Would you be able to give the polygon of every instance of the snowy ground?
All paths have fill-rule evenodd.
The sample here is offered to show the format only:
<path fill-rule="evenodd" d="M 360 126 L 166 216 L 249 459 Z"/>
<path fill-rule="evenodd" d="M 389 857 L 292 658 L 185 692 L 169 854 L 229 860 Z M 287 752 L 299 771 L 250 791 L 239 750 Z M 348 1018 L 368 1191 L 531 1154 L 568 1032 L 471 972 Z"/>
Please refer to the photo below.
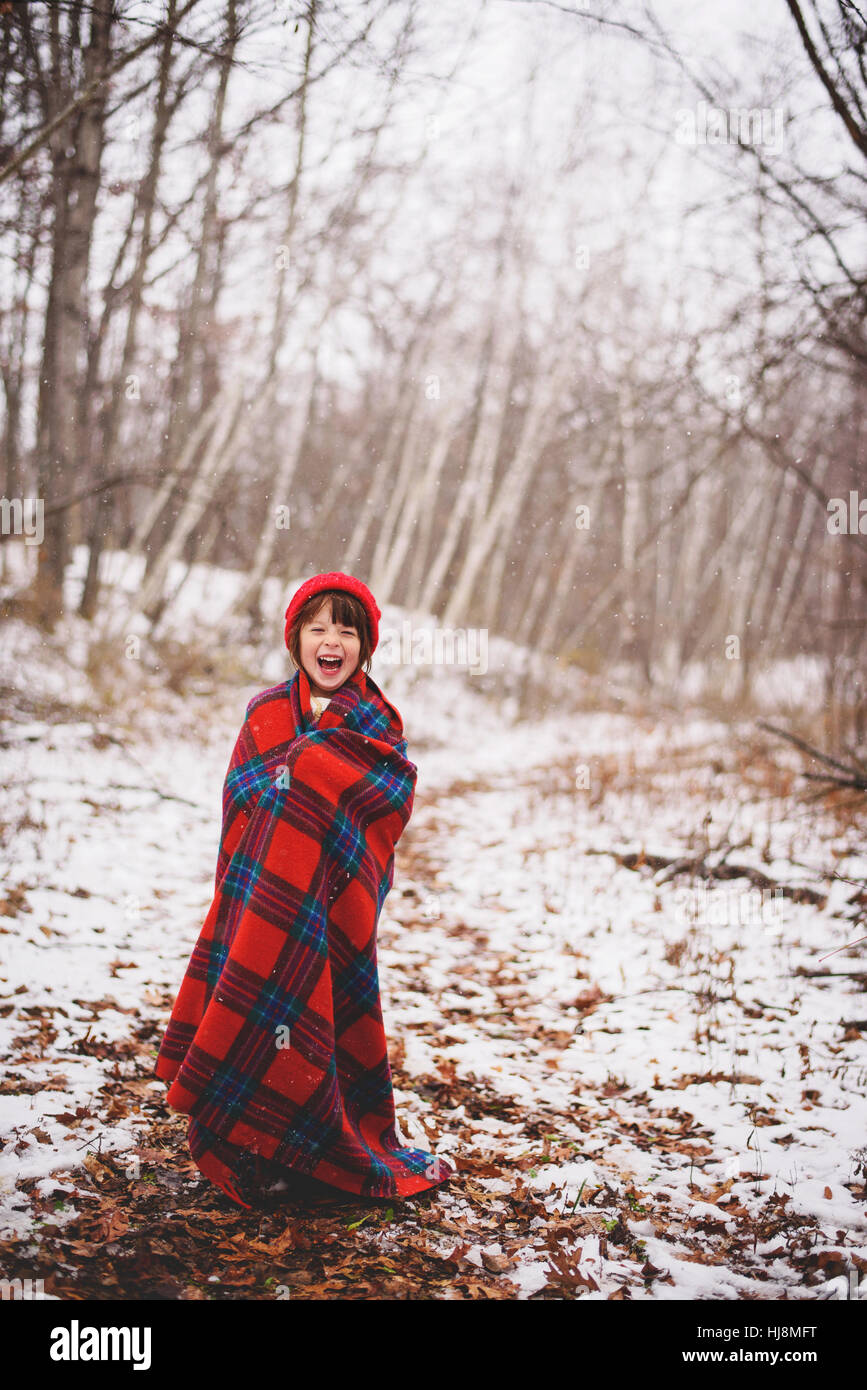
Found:
<path fill-rule="evenodd" d="M 381 924 L 379 963 L 400 1123 L 407 1138 L 456 1158 L 459 1176 L 424 1206 L 366 1222 L 343 1239 L 400 1285 L 402 1257 L 424 1262 L 404 1279 L 438 1297 L 705 1299 L 841 1297 L 867 1271 L 866 980 L 854 895 L 867 876 L 863 812 L 804 804 L 795 794 L 800 759 L 751 727 L 729 727 L 703 717 L 580 711 L 514 723 L 471 680 L 376 676 L 401 709 L 420 782 Z M 166 692 L 94 706 L 90 680 L 20 624 L 7 625 L 1 661 L 7 711 L 0 742 L 4 803 L 0 858 L 0 1038 L 7 1064 L 0 1100 L 0 1277 L 39 1271 L 62 1298 L 80 1257 L 104 1250 L 101 1276 L 137 1230 L 131 1214 L 171 1136 L 181 1164 L 183 1126 L 160 1106 L 166 1088 L 149 1074 L 160 1033 L 213 891 L 222 780 L 247 698 L 280 676 L 271 668 L 258 683 L 181 697 Z M 744 876 L 710 884 L 684 871 L 669 879 L 662 859 L 720 859 L 725 841 L 728 863 L 760 873 L 788 894 L 762 893 Z M 168 1184 L 169 1195 L 202 1190 L 188 1170 Z M 187 1273 L 179 1297 L 204 1296 Z M 26 675 L 40 661 L 40 698 Z M 108 1171 L 111 1200 L 94 1194 Z M 317 1296 L 342 1296 L 337 1281 Z M 207 1211 L 229 1207 L 218 1193 Z"/>

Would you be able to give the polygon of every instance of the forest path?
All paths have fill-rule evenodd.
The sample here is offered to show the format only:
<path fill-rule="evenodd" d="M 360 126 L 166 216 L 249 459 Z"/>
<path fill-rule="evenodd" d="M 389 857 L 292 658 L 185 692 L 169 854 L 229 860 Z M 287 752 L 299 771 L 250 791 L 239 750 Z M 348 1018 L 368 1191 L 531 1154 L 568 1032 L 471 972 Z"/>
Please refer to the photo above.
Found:
<path fill-rule="evenodd" d="M 191 748 L 186 730 L 143 747 L 76 722 L 19 731 L 5 758 L 19 836 L 34 836 L 5 880 L 2 1023 L 9 1060 L 0 1098 L 3 1127 L 0 1275 L 43 1280 L 46 1293 L 62 1298 L 790 1298 L 841 1297 L 866 1270 L 864 977 L 846 949 L 821 964 L 818 957 L 860 936 L 850 903 L 857 828 L 827 807 L 806 817 L 792 795 L 792 777 L 761 758 L 749 741 L 698 720 L 669 725 L 595 713 L 502 730 L 417 754 L 420 786 L 380 925 L 378 961 L 399 1122 L 407 1141 L 451 1155 L 459 1170 L 446 1186 L 401 1203 L 318 1194 L 243 1213 L 197 1175 L 185 1144 L 186 1119 L 167 1110 L 151 1069 L 156 1045 L 210 893 L 216 795 L 237 700 L 208 719 L 208 744 Z M 736 876 L 704 893 L 694 865 L 666 882 L 661 860 L 687 858 L 743 868 L 785 887 L 779 898 Z M 57 749 L 63 749 L 66 779 L 57 787 Z M 29 775 L 13 776 L 25 751 Z"/>

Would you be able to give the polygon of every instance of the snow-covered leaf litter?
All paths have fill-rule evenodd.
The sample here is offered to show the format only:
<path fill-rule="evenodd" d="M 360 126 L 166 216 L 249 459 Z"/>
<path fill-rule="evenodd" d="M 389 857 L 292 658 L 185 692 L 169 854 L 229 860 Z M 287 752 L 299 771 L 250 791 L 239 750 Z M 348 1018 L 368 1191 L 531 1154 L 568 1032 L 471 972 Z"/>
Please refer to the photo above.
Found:
<path fill-rule="evenodd" d="M 157 991 L 176 987 L 178 969 L 189 954 L 189 936 L 207 905 L 207 866 L 213 838 L 213 799 L 200 789 L 202 751 L 182 746 L 149 747 L 145 772 L 118 746 L 93 747 L 91 725 L 43 725 L 38 743 L 4 748 L 4 819 L 13 836 L 3 844 L 3 895 L 14 885 L 24 888 L 24 907 L 13 917 L 0 918 L 0 982 L 4 1003 L 0 1032 L 9 1081 L 38 1082 L 50 1088 L 26 1095 L 0 1095 L 0 1124 L 6 1144 L 0 1160 L 4 1221 L 13 1220 L 14 1179 L 81 1165 L 88 1147 L 127 1148 L 137 1140 L 131 1126 L 100 1123 L 94 1114 L 73 1132 L 50 1116 L 84 1105 L 96 1111 L 98 1090 L 117 1058 L 88 1055 L 79 1047 L 125 1039 L 137 1017 L 147 1017 L 162 1000 Z M 50 1012 L 49 1033 L 38 1060 L 17 1064 L 15 1038 L 39 1037 L 42 1020 Z M 19 1153 L 9 1136 L 24 1136 L 36 1126 L 51 1137 L 50 1146 L 31 1142 Z M 37 824 L 28 829 L 25 815 L 37 806 Z M 177 854 L 159 848 L 161 835 Z M 42 1010 L 28 1021 L 22 1009 Z"/>
<path fill-rule="evenodd" d="M 865 1131 L 867 1061 L 859 1034 L 841 1043 L 841 1019 L 865 1012 L 848 982 L 794 975 L 855 936 L 847 919 L 829 915 L 844 899 L 843 885 L 834 883 L 825 910 L 756 890 L 744 879 L 697 890 L 654 882 L 589 851 L 613 846 L 684 854 L 685 833 L 700 826 L 707 802 L 676 787 L 650 797 L 641 776 L 626 778 L 591 808 L 588 791 L 557 792 L 556 783 L 534 799 L 506 741 L 500 744 L 500 770 L 485 787 L 456 788 L 430 808 L 434 842 L 420 807 L 412 826 L 442 866 L 436 902 L 446 920 L 458 920 L 475 931 L 474 974 L 459 1021 L 449 1023 L 450 1045 L 432 1050 L 419 1041 L 407 1042 L 405 1067 L 425 1074 L 442 1059 L 529 1107 L 543 1103 L 566 1115 L 615 1077 L 623 1093 L 589 1134 L 574 1130 L 585 1163 L 540 1164 L 533 1182 L 551 1191 L 549 1207 L 571 1206 L 581 1181 L 612 1180 L 612 1169 L 641 1189 L 665 1196 L 668 1211 L 727 1220 L 725 1209 L 700 1200 L 699 1192 L 726 1184 L 726 1199 L 757 1213 L 769 1195 L 787 1195 L 788 1212 L 815 1219 L 814 1247 L 845 1245 L 850 1255 L 865 1259 L 864 1207 L 842 1183 L 857 1184 Z M 669 1269 L 674 1285 L 655 1284 L 652 1296 L 809 1296 L 811 1291 L 786 1257 L 757 1261 L 758 1279 L 721 1265 L 710 1275 L 645 1221 L 632 1223 L 654 1265 Z M 800 807 L 788 821 L 778 805 L 737 804 L 716 785 L 711 818 L 737 844 L 752 821 L 757 846 L 773 845 L 770 856 L 742 843 L 731 859 L 762 870 L 777 882 L 805 884 L 810 879 L 785 856 L 784 844 L 805 839 Z M 627 740 L 652 768 L 662 734 L 669 759 L 690 721 L 646 739 L 618 719 L 577 715 L 570 720 L 573 738 L 599 758 Z M 447 925 L 432 936 L 425 982 L 444 1008 L 457 966 Z M 694 1153 L 653 1154 L 644 1126 L 651 1118 L 658 1133 L 675 1127 L 686 1109 L 704 1140 Z M 725 731 L 703 728 L 692 746 L 703 747 L 707 766 L 725 759 Z M 582 1023 L 569 1001 L 592 981 L 604 996 Z M 492 963 L 506 959 L 512 968 L 508 987 L 484 985 Z M 418 1023 L 397 999 L 394 1016 L 408 1033 Z M 502 1043 L 502 1010 L 510 1010 L 515 1023 L 509 1047 Z M 385 964 L 405 962 L 398 936 Z M 864 876 L 865 862 L 849 855 L 848 873 Z M 535 764 L 527 730 L 518 756 Z M 535 1045 L 534 1030 L 557 1040 L 554 1048 Z M 510 1145 L 505 1130 L 500 1137 L 506 1152 L 520 1153 L 521 1139 Z M 813 860 L 827 860 L 813 828 Z M 852 950 L 832 958 L 855 970 Z M 486 1185 L 504 1191 L 509 1184 L 492 1178 Z M 776 1235 L 763 1250 L 781 1245 Z"/>
<path fill-rule="evenodd" d="M 865 1132 L 861 1041 L 840 1042 L 840 1019 L 864 1012 L 846 980 L 797 978 L 790 972 L 859 934 L 831 913 L 841 893 L 836 885 L 826 907 L 775 902 L 771 922 L 737 920 L 691 929 L 687 890 L 620 867 L 603 850 L 641 849 L 678 856 L 710 806 L 720 829 L 736 816 L 737 778 L 701 779 L 701 768 L 726 762 L 726 731 L 706 719 L 639 721 L 627 715 L 581 713 L 511 726 L 464 678 L 404 680 L 374 673 L 402 710 L 420 777 L 417 803 L 381 927 L 380 957 L 387 1031 L 401 1049 L 401 1120 L 444 1152 L 488 1158 L 508 1175 L 473 1179 L 496 1203 L 518 1173 L 554 1217 L 576 1206 L 580 1220 L 557 1238 L 594 1280 L 582 1296 L 606 1297 L 626 1284 L 632 1297 L 812 1296 L 787 1252 L 763 1264 L 760 1241 L 749 1269 L 741 1250 L 716 1264 L 711 1235 L 688 1225 L 690 1217 L 729 1231 L 736 1223 L 707 1193 L 749 1213 L 775 1192 L 789 1195 L 788 1209 L 815 1221 L 811 1241 L 863 1256 L 863 1208 L 844 1186 Z M 0 919 L 1 1032 L 13 1083 L 24 1079 L 26 1095 L 0 1094 L 2 1219 L 7 1228 L 28 1229 L 28 1207 L 15 1178 L 75 1169 L 89 1148 L 128 1150 L 141 1140 L 141 1122 L 85 1115 L 73 1130 L 51 1116 L 100 1107 L 99 1087 L 119 1060 L 81 1052 L 81 1041 L 122 1045 L 136 1019 L 163 1018 L 210 900 L 222 778 L 243 705 L 255 687 L 182 702 L 165 696 L 122 717 L 6 724 L 3 763 L 8 837 L 2 846 L 7 915 Z M 796 810 L 793 824 L 752 800 L 738 810 L 737 843 L 751 817 L 763 833 L 731 857 L 791 883 L 810 881 L 786 856 L 799 832 L 798 858 L 824 864 L 832 829 Z M 445 1109 L 433 1123 L 418 1079 L 450 1068 L 517 1102 L 517 1119 Z M 536 1215 L 539 1249 L 509 1250 L 507 1278 L 523 1297 L 547 1282 L 552 1241 L 546 1220 Z M 639 1262 L 604 1241 L 627 1195 L 630 1231 L 651 1264 L 672 1280 L 641 1278 Z M 498 1255 L 496 1204 L 465 1260 L 477 1265 Z M 550 1139 L 528 1140 L 522 1111 L 538 1121 L 550 1115 Z M 733 1074 L 756 1079 L 676 1086 L 678 1077 Z M 710 890 L 711 899 L 751 891 L 739 880 Z M 444 1192 L 444 1209 L 468 1215 L 466 1198 Z M 576 764 L 591 768 L 590 788 L 573 787 Z M 32 1058 L 22 1068 L 13 1058 L 29 1034 Z M 831 958 L 853 970 L 854 951 Z M 770 827 L 771 862 L 759 856 Z M 645 786 L 651 770 L 668 785 Z M 694 766 L 677 770 L 678 751 Z"/>

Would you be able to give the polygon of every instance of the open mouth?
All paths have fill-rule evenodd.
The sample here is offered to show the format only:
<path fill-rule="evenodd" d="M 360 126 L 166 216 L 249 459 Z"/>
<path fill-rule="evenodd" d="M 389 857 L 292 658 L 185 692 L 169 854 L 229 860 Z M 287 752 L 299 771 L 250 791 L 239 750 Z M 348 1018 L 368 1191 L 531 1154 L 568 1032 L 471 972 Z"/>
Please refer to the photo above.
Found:
<path fill-rule="evenodd" d="M 322 672 L 331 673 L 338 671 L 343 663 L 342 657 L 321 656 L 317 658 L 317 663 Z"/>

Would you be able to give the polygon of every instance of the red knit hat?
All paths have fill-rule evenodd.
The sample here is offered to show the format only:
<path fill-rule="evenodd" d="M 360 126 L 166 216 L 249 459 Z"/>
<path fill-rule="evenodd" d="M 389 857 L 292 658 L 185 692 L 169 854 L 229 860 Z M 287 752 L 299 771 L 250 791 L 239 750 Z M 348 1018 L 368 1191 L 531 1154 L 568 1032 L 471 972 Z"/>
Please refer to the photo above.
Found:
<path fill-rule="evenodd" d="M 378 625 L 381 613 L 371 592 L 363 582 L 352 576 L 339 572 L 330 572 L 316 575 L 302 583 L 290 602 L 285 614 L 284 640 L 288 649 L 290 631 L 296 616 L 305 601 L 315 594 L 323 591 L 332 590 L 344 591 L 352 595 L 362 603 L 366 613 L 370 635 L 371 654 L 378 644 Z"/>

